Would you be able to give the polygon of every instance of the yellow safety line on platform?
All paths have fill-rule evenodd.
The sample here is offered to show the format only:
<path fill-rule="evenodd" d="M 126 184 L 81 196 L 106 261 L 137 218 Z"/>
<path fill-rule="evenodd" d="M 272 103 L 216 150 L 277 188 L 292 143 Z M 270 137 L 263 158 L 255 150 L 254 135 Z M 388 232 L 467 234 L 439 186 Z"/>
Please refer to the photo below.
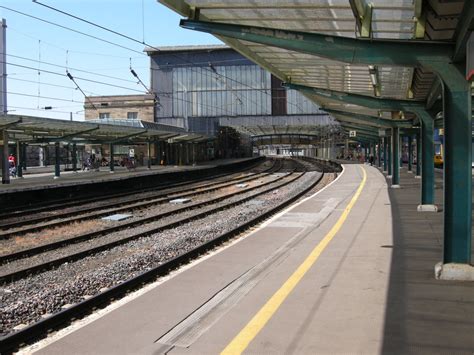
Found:
<path fill-rule="evenodd" d="M 305 260 L 282 286 L 267 302 L 245 327 L 239 333 L 227 346 L 221 353 L 221 355 L 240 354 L 247 348 L 249 344 L 257 335 L 300 281 L 306 273 L 313 265 L 327 246 L 343 225 L 355 203 L 359 197 L 366 182 L 367 175 L 365 170 L 362 166 L 363 178 L 356 192 L 338 220 L 331 229 Z"/>

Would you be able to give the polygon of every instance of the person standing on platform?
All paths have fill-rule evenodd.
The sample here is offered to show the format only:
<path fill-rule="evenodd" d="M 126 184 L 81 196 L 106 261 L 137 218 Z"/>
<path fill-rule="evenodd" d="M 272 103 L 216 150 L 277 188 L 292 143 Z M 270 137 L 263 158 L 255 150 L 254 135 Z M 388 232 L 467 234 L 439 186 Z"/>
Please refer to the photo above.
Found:
<path fill-rule="evenodd" d="M 12 154 L 10 154 L 8 158 L 9 168 L 9 172 L 11 176 L 15 177 L 16 175 L 16 159 L 14 155 Z"/>

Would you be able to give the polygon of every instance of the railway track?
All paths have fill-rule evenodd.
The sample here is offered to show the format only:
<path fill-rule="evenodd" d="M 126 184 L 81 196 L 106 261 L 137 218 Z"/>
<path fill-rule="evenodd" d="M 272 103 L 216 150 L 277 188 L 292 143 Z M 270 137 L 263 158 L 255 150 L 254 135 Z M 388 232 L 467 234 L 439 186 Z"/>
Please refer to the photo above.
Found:
<path fill-rule="evenodd" d="M 116 246 L 130 241 L 136 239 L 157 233 L 167 229 L 170 229 L 195 219 L 198 219 L 225 209 L 230 208 L 261 195 L 270 192 L 287 185 L 300 178 L 303 175 L 298 175 L 293 178 L 276 185 L 274 184 L 285 179 L 294 173 L 281 176 L 261 184 L 201 202 L 183 206 L 183 207 L 130 222 L 104 229 L 95 232 L 87 233 L 68 239 L 46 244 L 36 247 L 27 249 L 0 257 L 0 264 L 4 264 L 8 261 L 11 262 L 29 256 L 37 255 L 50 250 L 68 246 L 72 244 L 86 241 L 119 231 L 129 229 L 138 226 L 142 226 L 162 219 L 169 216 L 175 216 L 181 213 L 197 209 L 224 201 L 230 198 L 256 190 L 269 185 L 275 185 L 263 190 L 252 195 L 244 197 L 217 207 L 200 212 L 193 213 L 191 216 L 180 218 L 174 221 L 158 227 L 139 233 L 133 233 L 126 237 L 119 238 L 116 240 L 69 255 L 5 274 L 0 274 L 0 283 L 10 282 L 28 275 L 35 272 L 47 270 L 63 263 L 77 260 L 84 257 Z"/>
<path fill-rule="evenodd" d="M 4 231 L 0 233 L 0 240 L 12 237 L 40 231 L 49 228 L 57 227 L 63 225 L 114 214 L 121 212 L 148 207 L 157 204 L 165 203 L 172 199 L 182 198 L 212 192 L 224 187 L 230 186 L 238 182 L 245 182 L 260 178 L 269 175 L 273 171 L 277 171 L 280 167 L 279 163 L 274 163 L 270 167 L 259 173 L 253 173 L 248 175 L 235 177 L 221 181 L 215 181 L 197 185 L 193 185 L 183 189 L 179 187 L 149 194 L 144 197 L 139 196 L 125 201 L 115 201 L 103 204 L 92 206 L 85 206 L 66 211 L 62 211 L 46 216 L 35 216 L 28 219 L 22 219 L 7 223 L 0 224 L 0 229 Z M 13 229 L 20 226 L 35 224 L 36 225 Z"/>
<path fill-rule="evenodd" d="M 12 351 L 22 343 L 44 336 L 48 331 L 68 322 L 72 319 L 91 312 L 96 307 L 100 307 L 136 288 L 147 282 L 154 280 L 158 276 L 164 275 L 171 270 L 209 250 L 246 230 L 257 223 L 267 218 L 299 198 L 315 187 L 323 177 L 322 173 L 317 180 L 310 183 L 304 183 L 304 188 L 296 194 L 286 198 L 276 205 L 270 205 L 272 207 L 234 227 L 191 249 L 170 258 L 155 266 L 109 288 L 103 289 L 92 297 L 82 300 L 67 308 L 58 311 L 51 315 L 10 334 L 0 338 L 0 353 Z M 258 192 L 258 196 L 267 195 L 276 189 L 282 189 L 283 183 L 287 185 L 302 178 L 305 174 L 288 174 L 289 178 L 277 187 L 273 186 Z M 202 220 L 207 215 L 213 215 L 220 209 L 221 211 L 231 208 L 220 206 L 195 215 L 188 220 L 175 221 L 177 225 L 182 225 L 190 220 Z M 241 204 L 245 201 L 255 200 L 255 196 L 247 196 L 232 202 L 235 206 Z M 157 229 L 148 233 L 157 234 Z"/>
<path fill-rule="evenodd" d="M 229 173 L 223 173 L 202 178 L 198 178 L 187 181 L 172 183 L 161 183 L 153 187 L 137 190 L 126 191 L 117 193 L 110 193 L 99 196 L 91 197 L 77 198 L 67 201 L 49 201 L 45 203 L 37 203 L 33 205 L 24 206 L 20 209 L 16 208 L 10 210 L 7 205 L 0 214 L 0 221 L 7 221 L 0 224 L 0 229 L 10 228 L 12 227 L 8 227 L 8 220 L 14 220 L 22 216 L 47 212 L 57 209 L 63 209 L 69 207 L 74 207 L 80 205 L 95 203 L 116 198 L 124 198 L 138 194 L 160 190 L 176 188 L 180 188 L 184 186 L 199 183 L 205 181 L 215 181 L 220 178 L 237 174 L 234 172 Z M 239 172 L 238 174 L 257 168 L 266 162 L 262 163 L 258 163 Z M 273 169 L 271 167 L 265 170 Z"/>

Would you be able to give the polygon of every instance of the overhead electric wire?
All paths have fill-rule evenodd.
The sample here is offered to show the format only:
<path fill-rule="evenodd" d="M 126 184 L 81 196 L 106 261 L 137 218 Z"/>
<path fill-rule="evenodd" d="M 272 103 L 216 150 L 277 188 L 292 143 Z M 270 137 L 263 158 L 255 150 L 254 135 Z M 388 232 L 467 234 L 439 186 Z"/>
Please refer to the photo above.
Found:
<path fill-rule="evenodd" d="M 143 91 L 122 86 L 112 84 L 94 80 L 80 77 L 75 77 L 75 79 L 86 81 L 103 85 L 122 89 L 126 89 L 126 90 L 138 92 L 143 94 Z M 13 63 L 6 62 L 7 65 L 9 65 L 17 67 L 26 68 L 24 69 L 39 70 L 36 68 L 27 66 Z M 67 75 L 65 74 L 56 72 L 43 69 L 41 69 L 41 72 L 65 77 Z M 1 64 L 4 61 L 0 61 Z"/>
<path fill-rule="evenodd" d="M 44 64 L 60 68 L 73 70 L 75 71 L 98 76 L 126 82 L 135 83 L 135 81 L 108 75 L 98 73 L 85 70 L 57 64 L 49 62 L 41 61 L 42 64 Z M 23 60 L 34 62 L 38 62 L 39 61 L 34 59 L 6 53 L 7 56 Z M 2 53 L 0 52 L 0 54 L 4 54 Z"/>
<path fill-rule="evenodd" d="M 69 114 L 71 113 L 75 115 L 79 115 L 79 114 L 75 112 L 67 111 L 54 110 L 54 106 L 53 109 L 49 109 L 47 110 L 39 108 L 26 107 L 14 106 L 8 105 L 9 108 L 19 109 L 26 110 L 38 111 L 43 112 L 48 111 L 46 112 L 61 113 Z M 7 110 L 10 111 L 14 111 L 12 110 Z"/>
<path fill-rule="evenodd" d="M 136 53 L 144 54 L 144 53 L 121 45 L 101 38 L 82 32 L 53 22 L 44 19 L 31 15 L 27 14 L 17 10 L 12 9 L 2 5 L 0 5 L 0 8 L 2 8 L 22 15 L 28 17 L 59 27 L 63 29 L 89 37 L 118 47 L 132 51 Z"/>
<path fill-rule="evenodd" d="M 89 95 L 88 97 L 77 83 L 74 78 L 67 69 L 66 71 L 66 74 L 68 78 L 72 81 L 73 81 L 77 88 L 78 89 L 80 90 L 83 95 L 89 102 L 93 108 L 97 111 L 98 111 L 97 107 L 94 104 L 89 97 Z"/>
<path fill-rule="evenodd" d="M 60 25 L 53 22 L 42 19 L 38 17 L 34 16 L 0 5 L 0 7 L 40 21 L 74 32 L 78 33 L 91 38 L 135 52 L 141 54 L 146 55 L 146 54 L 118 44 L 103 39 L 83 32 L 72 29 L 66 26 Z M 136 39 L 92 22 L 44 4 L 34 0 L 33 2 L 46 7 L 63 14 L 84 22 L 132 41 L 138 43 L 145 45 L 157 51 L 161 51 L 160 49 L 148 44 L 144 41 L 140 41 Z M 255 90 L 260 90 L 237 80 L 228 77 L 220 73 L 217 72 L 214 74 Z M 258 106 L 258 103 L 246 97 L 244 98 Z M 211 72 L 211 79 L 213 71 L 204 67 L 199 67 L 202 69 Z M 170 54 L 181 60 L 184 59 L 172 53 Z M 295 106 L 299 109 L 302 110 L 299 106 L 293 103 L 288 103 Z M 195 65 L 192 61 L 184 60 L 190 64 Z M 264 94 L 272 96 L 265 89 Z M 83 80 L 92 81 L 83 78 L 76 78 L 79 80 Z M 103 83 L 98 82 L 96 83 L 108 85 Z M 129 91 L 133 89 L 125 88 Z M 260 103 L 260 106 L 263 110 L 263 107 Z M 191 70 L 195 70 L 194 68 L 190 68 Z"/>
<path fill-rule="evenodd" d="M 89 35 L 80 31 L 75 30 L 65 26 L 57 24 L 53 22 L 34 16 L 0 5 L 0 8 L 15 12 L 28 17 L 68 30 L 111 44 L 118 46 L 122 48 L 127 49 L 140 54 L 146 55 L 145 53 L 134 50 L 100 38 L 95 36 Z M 144 42 L 110 29 L 92 22 L 67 13 L 44 4 L 34 1 L 36 3 L 71 17 L 107 31 L 127 39 L 147 46 L 158 51 L 160 51 L 159 49 Z M 223 77 L 229 80 L 234 81 L 244 86 L 251 87 L 246 84 L 230 78 L 220 73 L 216 73 L 216 75 Z M 251 102 L 256 104 L 258 107 L 259 103 L 245 97 L 245 99 Z M 176 58 L 183 59 L 178 56 L 173 54 Z M 206 70 L 212 72 L 208 68 L 203 68 Z M 194 63 L 187 61 L 191 64 L 195 64 Z M 79 80 L 85 80 L 83 79 L 76 78 Z M 265 94 L 270 95 L 266 91 Z M 262 105 L 259 106 L 263 109 Z M 195 70 L 192 67 L 191 70 Z M 212 78 L 212 74 L 210 77 Z"/>
<path fill-rule="evenodd" d="M 54 84 L 43 82 L 42 85 L 50 86 L 55 87 L 67 89 L 73 90 L 77 90 L 76 89 L 75 87 L 62 85 Z M 37 82 L 30 80 L 15 78 L 8 78 L 8 80 L 21 81 L 23 82 L 34 83 L 36 84 Z M 93 93 L 92 93 L 92 94 L 96 95 Z M 87 90 L 86 92 L 88 92 Z"/>
<path fill-rule="evenodd" d="M 37 97 L 45 99 L 60 101 L 67 102 L 71 102 L 83 104 L 83 102 L 81 101 L 77 101 L 70 99 L 57 98 L 53 97 L 45 96 L 40 96 L 31 94 L 19 93 L 15 92 L 7 91 L 7 94 L 12 95 L 23 96 L 28 97 L 32 97 L 37 98 Z M 2 93 L 5 92 L 0 90 L 1 94 Z"/>
<path fill-rule="evenodd" d="M 33 2 L 39 5 L 43 6 L 52 10 L 86 23 L 111 33 L 129 40 L 149 47 L 157 51 L 161 51 L 159 49 L 149 44 L 144 41 L 140 41 L 134 38 L 116 31 L 87 20 L 69 13 L 50 6 L 37 1 L 38 0 L 33 0 Z M 244 83 L 229 78 L 222 74 L 216 72 L 216 75 L 222 76 L 229 80 L 235 81 L 241 85 L 248 86 Z M 245 99 L 258 105 L 258 103 L 247 98 Z M 178 56 L 171 53 L 174 56 L 182 60 L 182 58 Z M 205 69 L 212 72 L 210 69 L 204 68 Z M 190 62 L 191 65 L 195 63 Z M 259 106 L 263 109 L 262 105 Z"/>
<path fill-rule="evenodd" d="M 226 110 L 220 107 L 211 105 L 207 105 L 202 103 L 197 103 L 199 106 L 204 107 L 215 108 L 213 109 L 219 110 L 228 115 L 232 116 L 233 114 Z M 122 88 L 130 90 L 137 91 L 143 94 L 143 91 L 140 91 L 115 85 L 98 82 L 92 80 L 81 78 L 75 78 L 75 79 L 95 82 L 100 84 L 107 85 L 114 87 Z M 50 74 L 61 76 L 68 76 L 63 74 L 42 69 L 41 71 Z M 37 68 L 30 67 L 16 64 L 12 63 L 8 63 L 6 64 L 21 67 L 33 70 L 37 70 Z M 188 103 L 194 103 L 196 102 L 178 98 L 173 98 L 177 100 Z M 169 93 L 161 93 L 160 95 L 168 98 L 172 98 Z M 56 99 L 62 101 L 79 102 L 75 101 L 66 99 Z M 24 94 L 25 96 L 34 97 L 38 97 L 33 95 Z M 40 98 L 45 98 L 52 99 L 54 98 L 40 96 Z M 22 95 L 19 93 L 11 93 L 17 95 Z"/>

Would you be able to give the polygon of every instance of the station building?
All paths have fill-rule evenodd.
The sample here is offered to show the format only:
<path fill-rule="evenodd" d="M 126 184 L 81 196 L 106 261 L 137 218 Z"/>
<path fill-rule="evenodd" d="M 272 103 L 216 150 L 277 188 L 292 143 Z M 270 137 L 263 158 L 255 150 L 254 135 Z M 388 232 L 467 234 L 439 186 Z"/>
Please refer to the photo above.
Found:
<path fill-rule="evenodd" d="M 200 45 L 196 46 L 149 47 L 144 49 L 150 57 L 151 89 L 158 99 L 155 108 L 155 123 L 176 126 L 192 132 L 213 136 L 226 132 L 220 127 L 231 127 L 238 131 L 242 137 L 251 137 L 257 151 L 275 152 L 293 149 L 305 150 L 306 155 L 314 155 L 323 131 L 329 124 L 335 124 L 331 117 L 318 106 L 298 91 L 284 88 L 281 81 L 268 71 L 252 62 L 233 49 L 225 45 Z M 225 149 L 217 145 L 216 154 Z M 308 153 L 313 146 L 313 154 Z"/>

